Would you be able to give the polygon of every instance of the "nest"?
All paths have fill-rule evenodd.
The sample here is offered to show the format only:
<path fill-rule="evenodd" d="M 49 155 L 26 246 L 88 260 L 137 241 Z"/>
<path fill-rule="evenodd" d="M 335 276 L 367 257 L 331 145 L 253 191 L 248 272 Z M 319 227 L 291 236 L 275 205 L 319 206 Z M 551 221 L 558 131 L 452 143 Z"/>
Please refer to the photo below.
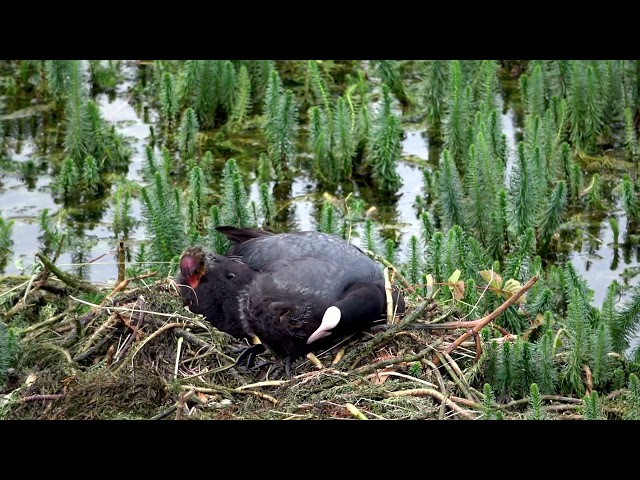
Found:
<path fill-rule="evenodd" d="M 186 310 L 172 281 L 164 279 L 134 289 L 117 288 L 97 303 L 80 299 L 76 290 L 50 279 L 32 283 L 29 291 L 17 289 L 17 295 L 3 298 L 11 304 L 4 321 L 20 333 L 20 355 L 4 386 L 0 384 L 0 418 L 11 419 L 402 419 L 477 419 L 483 416 L 484 395 L 471 385 L 481 385 L 482 372 L 477 361 L 476 343 L 472 340 L 463 341 L 450 353 L 442 353 L 460 337 L 460 331 L 412 330 L 406 321 L 411 316 L 411 323 L 427 322 L 441 314 L 436 303 L 425 301 L 409 306 L 407 315 L 401 323 L 353 336 L 338 343 L 330 351 L 316 352 L 317 364 L 308 358 L 299 359 L 292 367 L 293 378 L 287 379 L 274 375 L 281 361 L 267 352 L 258 357 L 259 368 L 248 372 L 236 366 L 234 361 L 244 345 L 238 340 L 214 328 L 201 317 Z M 523 418 L 527 405 L 522 401 L 501 409 L 503 418 Z M 575 416 L 574 404 L 571 408 L 557 410 L 556 416 Z"/>

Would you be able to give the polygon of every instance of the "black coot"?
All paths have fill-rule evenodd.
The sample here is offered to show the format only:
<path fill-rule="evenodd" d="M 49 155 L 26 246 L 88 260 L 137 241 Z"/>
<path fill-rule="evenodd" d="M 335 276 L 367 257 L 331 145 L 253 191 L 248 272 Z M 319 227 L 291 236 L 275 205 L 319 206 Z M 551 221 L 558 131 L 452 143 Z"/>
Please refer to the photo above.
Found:
<path fill-rule="evenodd" d="M 384 318 L 386 311 L 386 299 L 382 267 L 354 245 L 336 236 L 314 231 L 273 234 L 259 230 L 224 226 L 216 228 L 231 241 L 232 246 L 227 255 L 240 260 L 258 273 L 252 278 L 239 295 L 239 313 L 245 331 L 260 338 L 265 345 L 284 358 L 288 376 L 293 360 L 330 342 L 334 344 L 343 336 L 370 328 L 375 321 Z M 394 288 L 393 298 L 399 314 L 405 310 L 404 298 Z M 252 354 L 265 347 L 257 345 L 252 348 Z"/>

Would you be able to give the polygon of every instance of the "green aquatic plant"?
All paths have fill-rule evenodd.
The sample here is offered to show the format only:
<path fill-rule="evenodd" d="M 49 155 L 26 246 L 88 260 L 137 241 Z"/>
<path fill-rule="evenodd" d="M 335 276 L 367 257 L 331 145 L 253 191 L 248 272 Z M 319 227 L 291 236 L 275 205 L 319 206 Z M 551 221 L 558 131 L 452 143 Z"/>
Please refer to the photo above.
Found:
<path fill-rule="evenodd" d="M 363 241 L 363 247 L 368 250 L 376 254 L 380 254 L 380 247 L 381 241 L 378 233 L 375 229 L 375 222 L 370 218 L 366 218 L 363 227 L 363 231 L 361 236 Z"/>
<path fill-rule="evenodd" d="M 384 258 L 393 265 L 396 261 L 396 253 L 397 247 L 396 243 L 394 239 L 389 238 L 384 241 Z"/>
<path fill-rule="evenodd" d="M 172 166 L 174 162 L 173 157 L 165 150 L 163 154 L 162 167 L 158 168 L 153 157 L 146 157 L 149 164 L 147 170 L 143 170 L 143 177 L 148 184 L 140 189 L 142 220 L 148 233 L 146 242 L 148 246 L 146 261 L 158 262 L 157 271 L 164 275 L 169 272 L 169 266 L 166 262 L 171 262 L 177 259 L 187 242 L 185 231 L 186 217 L 182 206 L 181 193 L 177 186 L 173 185 L 171 178 Z"/>
<path fill-rule="evenodd" d="M 625 420 L 640 420 L 640 383 L 636 374 L 631 372 L 629 375 L 628 390 L 626 394 L 626 398 L 629 405 L 626 411 L 625 416 Z"/>
<path fill-rule="evenodd" d="M 353 166 L 353 158 L 356 146 L 354 135 L 355 116 L 347 101 L 343 97 L 337 98 L 333 119 L 334 124 L 333 131 L 334 136 L 332 144 L 334 149 L 332 153 L 337 169 L 337 180 L 341 181 L 347 179 L 351 178 Z"/>
<path fill-rule="evenodd" d="M 290 89 L 284 89 L 274 101 L 272 91 L 277 91 L 278 82 L 274 79 L 274 83 L 269 85 L 267 96 L 267 100 L 275 104 L 269 103 L 263 128 L 267 142 L 267 148 L 270 159 L 278 178 L 282 179 L 290 177 L 294 159 L 297 154 L 298 114 L 298 108 L 294 94 Z"/>
<path fill-rule="evenodd" d="M 450 156 L 448 149 L 445 149 L 442 155 L 438 185 L 438 209 L 446 228 L 450 228 L 455 225 L 466 226 L 465 211 L 463 200 L 463 195 L 460 177 L 454 162 Z"/>
<path fill-rule="evenodd" d="M 533 174 L 531 171 L 531 166 L 526 156 L 524 142 L 518 142 L 518 153 L 509 178 L 507 213 L 509 230 L 512 235 L 517 236 L 529 228 L 533 227 L 537 212 L 535 210 L 535 191 Z"/>
<path fill-rule="evenodd" d="M 263 226 L 272 226 L 275 220 L 276 210 L 274 199 L 272 194 L 270 190 L 269 184 L 265 182 L 260 182 L 259 185 L 260 211 L 263 221 Z"/>
<path fill-rule="evenodd" d="M 71 65 L 69 82 L 65 113 L 63 122 L 65 126 L 64 151 L 69 158 L 79 161 L 85 157 L 89 152 L 90 132 L 91 125 L 86 106 L 87 105 L 88 95 L 86 83 L 79 60 L 73 60 Z"/>
<path fill-rule="evenodd" d="M 396 170 L 396 164 L 401 155 L 402 149 L 401 141 L 402 129 L 399 118 L 392 112 L 390 92 L 388 86 L 382 85 L 382 105 L 372 122 L 371 137 L 368 146 L 367 162 L 372 166 L 372 176 L 380 188 L 387 191 L 394 191 L 399 187 L 401 180 Z"/>
<path fill-rule="evenodd" d="M 97 160 L 93 156 L 89 155 L 85 159 L 83 163 L 82 179 L 86 187 L 90 190 L 95 190 L 101 181 L 100 169 Z"/>
<path fill-rule="evenodd" d="M 603 411 L 599 396 L 596 390 L 593 390 L 590 394 L 586 394 L 583 399 L 582 408 L 582 416 L 584 420 L 606 420 L 606 416 Z"/>
<path fill-rule="evenodd" d="M 427 114 L 427 122 L 432 135 L 438 137 L 441 135 L 443 118 L 446 110 L 446 100 L 447 80 L 449 69 L 449 61 L 443 60 L 428 60 L 424 62 L 424 69 L 421 75 L 421 79 L 420 90 L 423 103 L 425 105 Z"/>
<path fill-rule="evenodd" d="M 602 196 L 602 185 L 601 178 L 599 173 L 595 173 L 592 178 L 590 185 L 586 188 L 587 198 L 587 204 L 590 208 L 595 209 L 603 209 Z"/>
<path fill-rule="evenodd" d="M 182 161 L 185 165 L 189 159 L 193 159 L 195 157 L 197 144 L 197 136 L 199 131 L 199 127 L 197 117 L 195 111 L 190 107 L 184 111 L 180 124 L 178 134 L 178 145 Z"/>
<path fill-rule="evenodd" d="M 636 130 L 634 126 L 634 120 L 632 116 L 631 108 L 627 107 L 624 111 L 625 127 L 625 134 L 624 143 L 626 148 L 629 155 L 629 158 L 633 160 L 637 159 L 638 153 L 638 143 Z"/>
<path fill-rule="evenodd" d="M 113 198 L 114 202 L 113 215 L 111 225 L 115 238 L 121 240 L 127 240 L 132 229 L 136 226 L 138 222 L 133 215 L 132 204 L 132 185 L 122 179 L 118 183 Z"/>
<path fill-rule="evenodd" d="M 338 234 L 338 226 L 339 220 L 337 215 L 333 206 L 329 201 L 325 201 L 322 206 L 318 223 L 316 229 L 321 232 L 336 235 Z"/>
<path fill-rule="evenodd" d="M 529 402 L 529 412 L 527 418 L 531 420 L 542 420 L 546 419 L 546 414 L 543 408 L 541 395 L 537 384 L 533 382 L 530 386 L 529 395 L 530 393 Z"/>
<path fill-rule="evenodd" d="M 241 129 L 249 117 L 252 107 L 251 85 L 251 81 L 247 67 L 242 65 L 239 71 L 235 88 L 235 98 L 233 104 L 233 110 L 229 118 L 229 123 L 233 131 L 237 131 Z"/>
<path fill-rule="evenodd" d="M 640 214 L 640 207 L 636 196 L 634 183 L 632 181 L 628 173 L 624 173 L 622 176 L 621 182 L 619 186 L 622 205 L 627 215 L 633 219 L 638 219 Z"/>
<path fill-rule="evenodd" d="M 251 226 L 251 219 L 248 196 L 238 164 L 234 158 L 230 158 L 225 164 L 222 174 L 222 198 L 220 210 L 221 220 L 224 225 L 229 225 L 243 228 Z"/>
<path fill-rule="evenodd" d="M 63 198 L 68 199 L 74 194 L 77 194 L 78 188 L 78 183 L 81 178 L 81 174 L 74 160 L 70 157 L 67 157 L 63 160 L 59 174 L 56 177 L 52 188 L 56 191 L 60 192 Z"/>
<path fill-rule="evenodd" d="M 209 248 L 216 253 L 222 255 L 227 253 L 230 244 L 225 235 L 217 231 L 216 227 L 226 224 L 221 222 L 221 215 L 219 207 L 216 205 L 212 205 L 209 214 L 209 220 L 207 223 L 207 228 L 206 243 Z"/>
<path fill-rule="evenodd" d="M 457 165 L 461 165 L 468 150 L 468 132 L 469 118 L 470 114 L 466 100 L 466 92 L 464 87 L 460 62 L 457 60 L 450 61 L 450 68 L 448 77 L 447 96 L 447 113 L 444 120 L 444 145 L 450 152 L 453 162 Z"/>
<path fill-rule="evenodd" d="M 561 223 L 567 206 L 567 190 L 565 181 L 559 181 L 551 194 L 540 218 L 537 223 L 539 226 L 539 235 L 542 251 L 547 249 L 552 237 L 557 230 Z"/>
<path fill-rule="evenodd" d="M 66 98 L 69 94 L 69 89 L 74 67 L 74 60 L 44 60 L 45 69 L 46 89 L 54 98 L 59 99 Z"/>

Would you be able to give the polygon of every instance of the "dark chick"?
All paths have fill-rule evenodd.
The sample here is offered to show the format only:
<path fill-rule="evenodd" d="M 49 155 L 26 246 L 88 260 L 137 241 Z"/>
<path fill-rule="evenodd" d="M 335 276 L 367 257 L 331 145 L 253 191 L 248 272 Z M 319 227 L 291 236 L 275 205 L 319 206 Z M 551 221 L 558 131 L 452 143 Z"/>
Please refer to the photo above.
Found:
<path fill-rule="evenodd" d="M 180 259 L 180 272 L 176 278 L 184 304 L 194 313 L 201 314 L 216 328 L 238 338 L 246 338 L 250 337 L 241 324 L 239 316 L 238 299 L 238 292 L 249 284 L 256 272 L 240 261 L 236 259 L 206 251 L 201 247 L 196 246 L 185 250 Z"/>

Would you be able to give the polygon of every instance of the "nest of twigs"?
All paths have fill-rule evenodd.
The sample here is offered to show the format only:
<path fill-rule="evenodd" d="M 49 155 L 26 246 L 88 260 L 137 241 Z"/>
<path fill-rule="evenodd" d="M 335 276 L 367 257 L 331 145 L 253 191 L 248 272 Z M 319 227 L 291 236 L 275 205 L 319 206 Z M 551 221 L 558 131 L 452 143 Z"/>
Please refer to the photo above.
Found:
<path fill-rule="evenodd" d="M 81 299 L 78 287 L 97 293 L 86 285 L 69 286 L 53 278 L 16 279 L 17 286 L 4 285 L 5 325 L 15 324 L 20 338 L 20 355 L 5 384 L 0 386 L 0 419 L 458 419 L 482 419 L 484 394 L 471 386 L 481 377 L 476 340 L 471 337 L 461 340 L 462 329 L 432 331 L 411 329 L 412 324 L 431 321 L 442 315 L 436 303 L 424 299 L 410 307 L 405 318 L 344 340 L 327 352 L 315 352 L 321 366 L 304 357 L 294 364 L 292 379 L 273 378 L 275 358 L 268 352 L 260 356 L 265 365 L 250 373 L 234 365 L 241 343 L 185 309 L 171 279 L 161 279 L 133 289 L 126 280 L 97 304 Z M 527 404 L 526 399 L 492 407 L 501 410 L 504 418 L 524 418 Z M 552 415 L 575 417 L 577 404 L 569 399 L 556 399 Z"/>

